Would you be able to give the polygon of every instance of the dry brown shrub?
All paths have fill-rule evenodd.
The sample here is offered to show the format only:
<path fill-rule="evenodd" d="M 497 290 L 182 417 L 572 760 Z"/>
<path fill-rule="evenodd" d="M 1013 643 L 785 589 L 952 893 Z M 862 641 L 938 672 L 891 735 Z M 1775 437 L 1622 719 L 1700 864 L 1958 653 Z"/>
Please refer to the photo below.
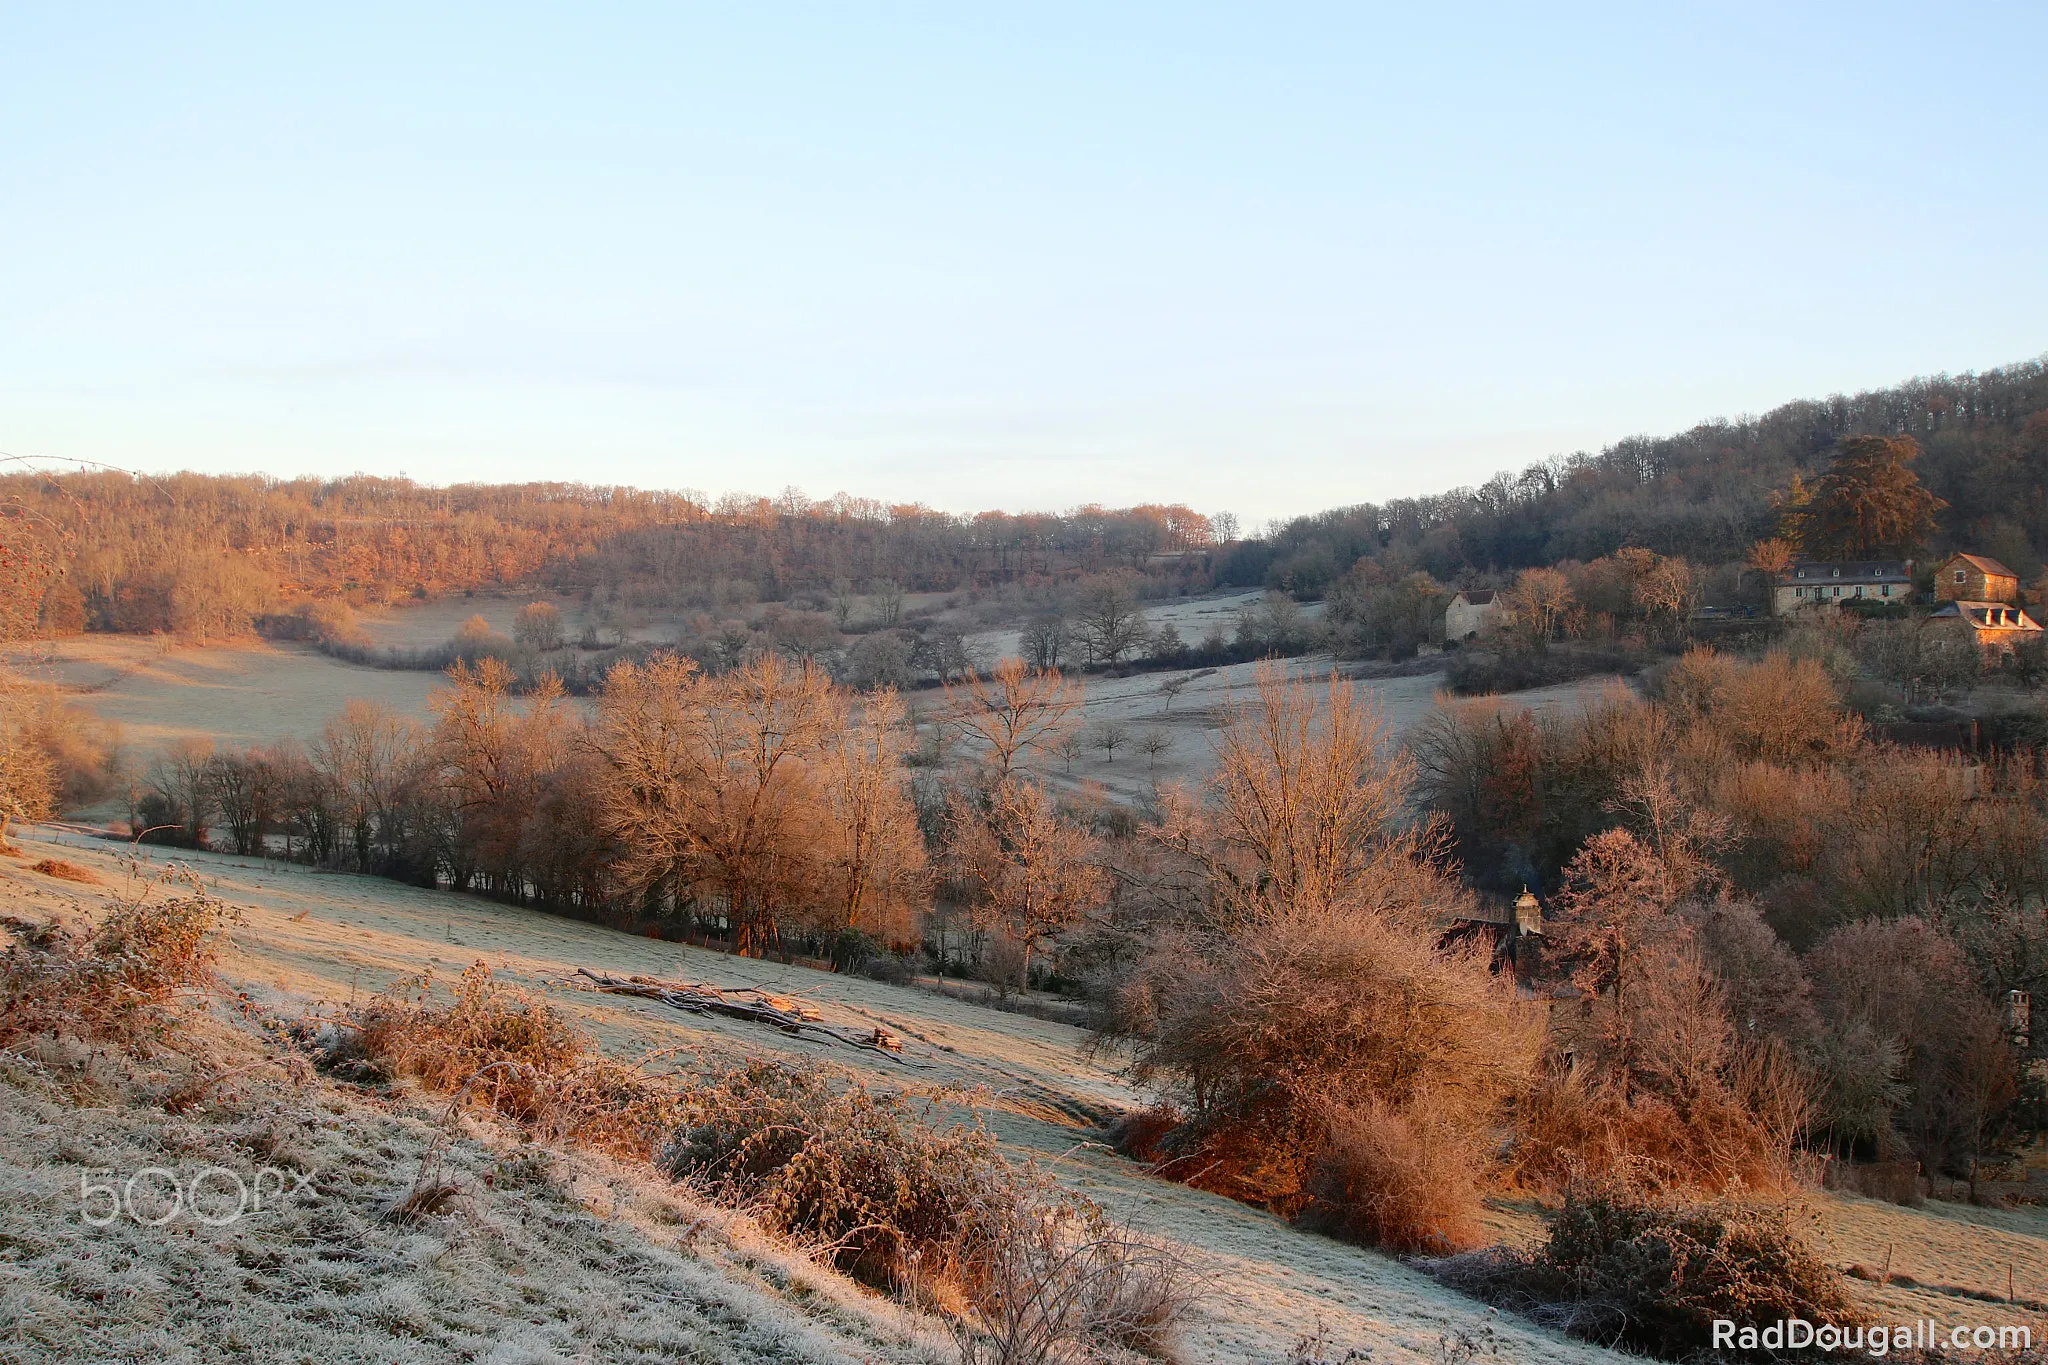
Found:
<path fill-rule="evenodd" d="M 1162 1141 L 1185 1120 L 1179 1111 L 1169 1105 L 1156 1103 L 1122 1115 L 1109 1129 L 1108 1138 L 1116 1149 L 1138 1160 L 1152 1162 L 1162 1158 Z"/>
<path fill-rule="evenodd" d="M 91 870 L 65 860 L 46 858 L 31 865 L 31 870 L 55 878 L 90 885 L 101 884 L 101 878 Z"/>
<path fill-rule="evenodd" d="M 1442 1114 L 1428 1096 L 1401 1111 L 1374 1099 L 1331 1115 L 1306 1185 L 1311 1202 L 1301 1215 L 1304 1224 L 1349 1240 L 1396 1251 L 1441 1254 L 1481 1241 L 1481 1229 L 1475 1217 L 1480 1201 L 1478 1175 L 1485 1164 L 1476 1133 L 1454 1112 Z"/>
<path fill-rule="evenodd" d="M 631 1065 L 603 1055 L 588 1034 L 568 1023 L 532 991 L 494 982 L 490 968 L 479 962 L 464 972 L 448 1004 L 433 1002 L 431 974 L 405 982 L 371 1002 L 356 1018 L 363 1052 L 455 1099 L 455 1103 L 490 1109 L 550 1140 L 575 1142 L 627 1156 L 651 1157 L 675 1122 L 677 1101 L 673 1089 Z"/>
<path fill-rule="evenodd" d="M 1135 1234 L 1085 1198 L 1058 1194 L 1041 1174 L 1009 1168 L 984 1128 L 934 1123 L 929 1105 L 828 1078 L 814 1069 L 755 1061 L 684 1089 L 684 1119 L 659 1158 L 663 1169 L 720 1202 L 748 1210 L 771 1230 L 798 1241 L 855 1278 L 949 1313 L 964 1360 L 1019 1365 L 1095 1358 L 1095 1347 L 1157 1350 L 1187 1302 L 1186 1271 L 1178 1252 Z"/>
<path fill-rule="evenodd" d="M 224 904 L 198 891 L 156 900 L 160 882 L 145 886 L 130 899 L 115 906 L 93 933 L 80 937 L 55 924 L 7 923 L 18 937 L 0 960 L 0 1046 L 31 1034 L 47 1032 L 140 1045 L 159 1034 L 173 1019 L 168 1007 L 179 993 L 211 986 L 219 932 L 232 916 Z"/>
<path fill-rule="evenodd" d="M 590 1036 L 566 1022 L 534 992 L 497 984 L 481 962 L 464 973 L 450 1001 L 436 1004 L 427 978 L 402 984 L 358 1014 L 359 1049 L 455 1099 L 508 1117 L 544 1139 L 592 1146 L 632 1158 L 648 1159 L 861 1280 L 953 1315 L 971 1358 L 1031 1363 L 1072 1359 L 1093 1343 L 1141 1346 L 1163 1334 L 1186 1300 L 1176 1260 L 1115 1224 L 1090 1202 L 1054 1197 L 1045 1179 L 1010 1169 L 983 1128 L 932 1123 L 929 1107 L 853 1084 L 833 1084 L 817 1069 L 756 1061 L 696 1082 L 653 1078 L 600 1054 Z M 461 1191 L 430 1164 L 390 1213 L 401 1221 L 434 1215 Z M 1059 1308 L 1027 1336 L 1044 1350 L 988 1353 L 987 1341 L 1026 1301 Z M 1066 1247 L 1074 1255 L 1030 1258 L 1016 1248 Z"/>
<path fill-rule="evenodd" d="M 1737 1185 L 1754 1189 L 1783 1189 L 1794 1182 L 1790 1139 L 1757 1115 L 1735 1090 L 1717 1086 L 1679 1098 L 1648 1092 L 1624 1093 L 1620 1087 L 1557 1072 L 1523 1096 L 1516 1110 L 1516 1138 L 1505 1170 L 1508 1180 L 1526 1189 L 1557 1192 L 1579 1179 L 1611 1177 L 1620 1172 L 1659 1188 L 1717 1192 Z"/>
<path fill-rule="evenodd" d="M 1539 1045 L 1541 1018 L 1480 956 L 1438 950 L 1430 937 L 1369 907 L 1272 910 L 1261 922 L 1210 943 L 1161 944 L 1131 984 L 1131 1013 L 1148 1024 L 1135 1043 L 1136 1075 L 1162 1083 L 1190 1117 L 1159 1144 L 1169 1155 L 1160 1172 L 1292 1216 L 1312 1203 L 1314 1174 L 1336 1130 L 1348 1132 L 1342 1151 L 1333 1149 L 1323 1178 L 1332 1225 L 1404 1246 L 1442 1246 L 1449 1232 L 1466 1226 L 1448 1207 L 1457 1198 L 1476 1199 L 1479 1135 L 1529 1073 Z M 1448 1163 L 1454 1153 L 1472 1159 L 1472 1176 L 1396 1202 L 1390 1187 L 1414 1153 L 1390 1116 L 1399 1116 L 1406 1132 L 1426 1131 Z M 1352 1110 L 1359 1096 L 1374 1096 L 1380 1112 L 1362 1120 Z M 1350 1181 L 1364 1203 L 1351 1211 L 1342 1191 Z M 1419 1215 L 1411 1226 L 1394 1217 L 1402 1209 Z"/>

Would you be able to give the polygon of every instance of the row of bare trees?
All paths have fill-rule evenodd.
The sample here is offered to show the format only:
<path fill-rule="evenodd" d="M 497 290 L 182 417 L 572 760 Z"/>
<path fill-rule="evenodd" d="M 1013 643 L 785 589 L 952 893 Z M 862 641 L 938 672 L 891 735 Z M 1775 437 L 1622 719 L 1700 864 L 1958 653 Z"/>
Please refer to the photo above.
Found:
<path fill-rule="evenodd" d="M 352 701 L 313 741 L 217 752 L 202 744 L 174 744 L 153 765 L 134 823 L 157 839 L 202 846 L 219 839 L 240 854 L 271 853 L 562 910 L 685 918 L 752 953 L 855 934 L 883 944 L 916 945 L 940 870 L 986 948 L 993 944 L 1031 957 L 1103 899 L 1094 822 L 1054 800 L 1031 769 L 1074 732 L 1081 692 L 1056 672 L 1028 670 L 1014 660 L 950 689 L 937 724 L 958 733 L 967 761 L 960 778 L 935 791 L 922 824 L 906 760 L 916 735 L 894 691 L 852 692 L 814 666 L 764 653 L 716 676 L 673 654 L 615 667 L 592 714 L 548 681 L 516 697 L 512 668 L 493 657 L 452 667 L 424 725 L 367 702 Z"/>

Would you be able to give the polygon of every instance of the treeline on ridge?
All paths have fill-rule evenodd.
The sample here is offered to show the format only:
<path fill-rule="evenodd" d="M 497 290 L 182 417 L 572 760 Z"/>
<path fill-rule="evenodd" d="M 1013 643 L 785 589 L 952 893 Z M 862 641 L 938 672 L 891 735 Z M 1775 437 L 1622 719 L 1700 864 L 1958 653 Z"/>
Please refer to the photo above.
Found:
<path fill-rule="evenodd" d="M 152 477 L 103 472 L 0 475 L 0 581 L 28 626 L 59 634 L 89 629 L 222 636 L 247 632 L 258 619 L 313 600 L 380 604 L 476 589 L 525 587 L 591 594 L 621 610 L 712 610 L 785 599 L 793 593 L 886 584 L 901 592 L 1125 570 L 1159 576 L 1162 592 L 1208 587 L 1208 551 L 1220 533 L 1210 518 L 1183 506 L 1080 507 L 1061 514 L 949 514 L 916 504 L 892 506 L 843 494 L 816 502 L 791 489 L 776 498 L 655 492 L 565 484 L 427 486 L 360 475 L 334 480 L 180 474 Z"/>
<path fill-rule="evenodd" d="M 1335 509 L 1294 519 L 1226 555 L 1217 575 L 1224 586 L 1274 586 L 1302 595 L 1321 595 L 1363 559 L 1377 560 L 1388 577 L 1419 570 L 1449 584 L 1572 560 L 1591 561 L 1631 546 L 1705 565 L 1741 563 L 1754 543 L 1777 534 L 1781 496 L 1799 479 L 1811 479 L 1827 465 L 1844 438 L 1860 435 L 1909 437 L 1924 451 L 1915 465 L 1921 480 L 1944 502 L 1931 549 L 1989 553 L 2033 578 L 2048 558 L 2048 363 L 2035 360 L 1974 374 L 1928 378 L 1848 396 L 1789 403 L 1759 417 L 1707 422 L 1672 437 L 1632 437 L 1598 452 L 1559 456 L 1447 493 Z"/>

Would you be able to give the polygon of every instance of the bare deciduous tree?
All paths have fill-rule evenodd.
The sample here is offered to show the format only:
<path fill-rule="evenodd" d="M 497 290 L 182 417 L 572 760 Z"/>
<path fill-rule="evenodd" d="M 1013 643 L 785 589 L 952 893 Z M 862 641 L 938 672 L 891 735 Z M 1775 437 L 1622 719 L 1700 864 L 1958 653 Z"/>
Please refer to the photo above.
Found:
<path fill-rule="evenodd" d="M 564 648 L 564 634 L 561 612 L 551 603 L 536 600 L 522 607 L 515 618 L 513 639 L 521 649 L 530 653 L 548 653 Z"/>
<path fill-rule="evenodd" d="M 874 604 L 878 623 L 885 628 L 893 628 L 900 623 L 904 599 L 903 589 L 891 579 L 879 579 L 870 584 L 869 594 Z"/>
<path fill-rule="evenodd" d="M 960 685 L 945 684 L 948 723 L 982 749 L 995 782 L 1010 777 L 1026 750 L 1051 746 L 1069 728 L 1074 714 L 1084 702 L 1080 687 L 1067 682 L 1057 670 L 1030 670 L 1020 658 L 1006 658 L 985 678 L 969 669 Z"/>
<path fill-rule="evenodd" d="M 1350 896 L 1377 872 L 1405 864 L 1416 841 L 1434 837 L 1433 831 L 1396 829 L 1413 783 L 1413 761 L 1390 746 L 1386 724 L 1376 708 L 1333 674 L 1316 690 L 1270 663 L 1259 666 L 1252 699 L 1232 698 L 1217 742 L 1217 764 L 1203 803 L 1184 793 L 1168 793 L 1159 838 L 1197 861 L 1228 908 L 1241 913 L 1266 900 L 1288 904 L 1334 904 Z M 1389 876 L 1381 888 L 1391 894 L 1401 878 Z"/>
<path fill-rule="evenodd" d="M 1020 635 L 1019 648 L 1024 659 L 1035 668 L 1042 670 L 1053 670 L 1060 667 L 1069 637 L 1067 624 L 1058 614 L 1048 613 L 1033 617 L 1025 626 Z"/>
<path fill-rule="evenodd" d="M 359 871 L 374 869 L 373 844 L 381 826 L 388 826 L 403 782 L 424 746 L 418 724 L 374 702 L 351 698 L 340 714 L 328 721 L 310 750 L 311 761 L 326 779 L 325 788 L 334 800 L 337 818 L 350 839 Z"/>
<path fill-rule="evenodd" d="M 915 911 L 926 901 L 926 853 L 906 783 L 903 761 L 912 737 L 899 696 L 889 689 L 866 696 L 829 729 L 820 768 L 830 812 L 819 851 L 825 865 L 824 892 L 833 913 L 832 928 L 864 931 L 895 944 L 915 943 Z"/>
<path fill-rule="evenodd" d="M 0 845 L 5 847 L 10 824 L 44 819 L 52 813 L 56 792 L 56 774 L 51 755 L 38 734 L 35 698 L 29 690 L 0 674 Z"/>
<path fill-rule="evenodd" d="M 1131 733 L 1129 726 L 1117 719 L 1111 718 L 1096 723 L 1088 732 L 1091 745 L 1105 752 L 1107 761 L 1113 763 L 1116 749 L 1128 743 Z"/>
<path fill-rule="evenodd" d="M 1075 620 L 1080 638 L 1091 660 L 1115 667 L 1145 639 L 1146 628 L 1144 611 L 1128 588 L 1120 582 L 1107 582 L 1092 588 L 1083 594 L 1077 606 Z"/>
<path fill-rule="evenodd" d="M 146 781 L 161 804 L 155 807 L 152 824 L 181 826 L 184 839 L 195 847 L 206 848 L 208 831 L 215 811 L 212 771 L 213 746 L 209 740 L 188 737 L 172 741 L 150 767 Z"/>
<path fill-rule="evenodd" d="M 1514 589 L 1502 599 L 1501 607 L 1489 627 L 1489 634 L 1505 639 L 1517 648 L 1540 652 L 1566 631 L 1573 618 L 1576 600 L 1568 578 L 1556 569 L 1538 568 L 1525 570 L 1517 576 Z"/>
<path fill-rule="evenodd" d="M 918 875 L 897 762 L 901 752 L 890 697 L 884 693 L 857 722 L 848 716 L 847 701 L 820 669 L 762 653 L 728 674 L 706 679 L 689 661 L 671 657 L 615 668 L 605 690 L 596 744 L 611 769 L 604 785 L 604 825 L 621 846 L 617 869 L 627 885 L 711 908 L 732 924 L 740 951 L 756 951 L 779 939 L 783 925 L 814 922 L 822 907 L 834 927 L 889 929 L 906 897 L 915 896 Z"/>
<path fill-rule="evenodd" d="M 1013 777 L 993 788 L 983 803 L 968 799 L 955 802 L 950 835 L 954 855 L 975 889 L 984 922 L 1000 929 L 1023 948 L 1020 972 L 1027 983 L 1030 957 L 1100 903 L 1107 889 L 1107 877 L 1097 864 L 1098 841 L 1086 827 L 1065 817 L 1042 787 Z"/>
<path fill-rule="evenodd" d="M 277 774 L 269 754 L 260 748 L 239 752 L 217 753 L 211 759 L 208 771 L 211 800 L 239 856 L 263 855 L 263 834 L 279 813 L 280 799 Z"/>
<path fill-rule="evenodd" d="M 488 658 L 473 666 L 459 663 L 448 671 L 452 687 L 435 693 L 428 701 L 434 717 L 435 754 L 459 830 L 455 843 L 464 865 L 457 869 L 457 884 L 467 884 L 472 874 L 481 874 L 488 891 L 523 900 L 525 888 L 519 871 L 525 842 L 545 775 L 560 767 L 568 754 L 570 722 L 559 681 L 550 673 L 537 682 L 524 706 L 513 705 L 512 692 L 517 677 L 504 661 Z"/>

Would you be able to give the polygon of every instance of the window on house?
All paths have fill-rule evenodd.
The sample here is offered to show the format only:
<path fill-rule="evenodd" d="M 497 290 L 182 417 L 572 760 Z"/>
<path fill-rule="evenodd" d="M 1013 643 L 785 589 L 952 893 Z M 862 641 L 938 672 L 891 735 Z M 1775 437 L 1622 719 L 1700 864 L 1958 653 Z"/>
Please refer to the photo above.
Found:
<path fill-rule="evenodd" d="M 1966 571 L 1963 569 L 1958 569 L 1954 571 L 1954 583 L 1960 585 L 1966 583 L 1967 579 Z"/>

